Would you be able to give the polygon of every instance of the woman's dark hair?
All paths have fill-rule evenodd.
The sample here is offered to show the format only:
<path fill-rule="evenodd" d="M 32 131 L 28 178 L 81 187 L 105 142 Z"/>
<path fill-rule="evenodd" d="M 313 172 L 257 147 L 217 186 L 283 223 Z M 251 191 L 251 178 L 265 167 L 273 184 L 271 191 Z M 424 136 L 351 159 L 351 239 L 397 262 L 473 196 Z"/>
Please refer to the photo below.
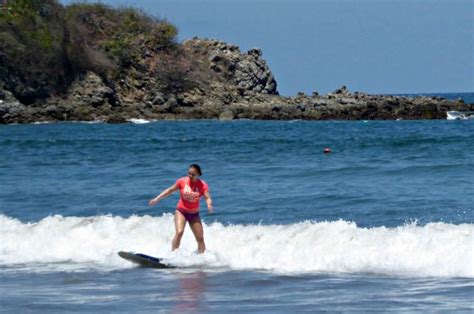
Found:
<path fill-rule="evenodd" d="M 192 164 L 188 167 L 191 168 L 193 168 L 197 171 L 200 176 L 202 175 L 202 172 L 200 166 L 197 164 Z"/>

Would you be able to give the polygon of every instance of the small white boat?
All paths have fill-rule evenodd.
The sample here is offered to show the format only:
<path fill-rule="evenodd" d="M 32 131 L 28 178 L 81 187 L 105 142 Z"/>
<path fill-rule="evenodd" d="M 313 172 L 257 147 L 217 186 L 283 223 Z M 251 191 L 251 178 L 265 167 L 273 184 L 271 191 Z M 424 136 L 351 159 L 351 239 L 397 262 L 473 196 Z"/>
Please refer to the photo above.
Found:
<path fill-rule="evenodd" d="M 447 114 L 447 120 L 469 120 L 474 119 L 474 112 L 472 111 L 467 111 L 463 112 L 457 111 L 448 111 Z"/>

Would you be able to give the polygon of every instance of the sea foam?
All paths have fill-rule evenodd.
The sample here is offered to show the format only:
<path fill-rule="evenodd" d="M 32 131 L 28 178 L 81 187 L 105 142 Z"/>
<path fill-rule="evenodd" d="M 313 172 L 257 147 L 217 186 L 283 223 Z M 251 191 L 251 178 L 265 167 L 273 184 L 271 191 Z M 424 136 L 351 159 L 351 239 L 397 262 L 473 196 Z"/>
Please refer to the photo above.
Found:
<path fill-rule="evenodd" d="M 146 124 L 152 122 L 152 120 L 148 120 L 139 118 L 130 118 L 132 119 L 128 119 L 127 121 L 135 124 Z"/>
<path fill-rule="evenodd" d="M 170 262 L 187 267 L 215 268 L 219 267 L 242 270 L 265 270 L 283 273 L 316 273 L 325 272 L 348 273 L 372 273 L 399 276 L 434 277 L 474 277 L 474 224 L 457 225 L 442 223 L 432 223 L 422 226 L 412 224 L 391 228 L 382 227 L 362 228 L 353 223 L 345 221 L 321 222 L 303 222 L 285 225 L 225 225 L 217 222 L 205 224 L 205 237 L 208 250 L 204 255 L 195 254 L 196 244 L 191 231 L 187 228 L 179 251 L 170 252 L 170 243 L 174 234 L 173 215 L 165 214 L 159 217 L 143 216 L 132 216 L 125 218 L 114 216 L 73 217 L 49 216 L 37 222 L 26 223 L 0 214 L 0 264 L 5 266 L 17 264 L 27 265 L 57 263 L 85 263 L 111 269 L 133 267 L 130 263 L 119 258 L 116 253 L 121 250 L 134 251 L 167 258 Z"/>

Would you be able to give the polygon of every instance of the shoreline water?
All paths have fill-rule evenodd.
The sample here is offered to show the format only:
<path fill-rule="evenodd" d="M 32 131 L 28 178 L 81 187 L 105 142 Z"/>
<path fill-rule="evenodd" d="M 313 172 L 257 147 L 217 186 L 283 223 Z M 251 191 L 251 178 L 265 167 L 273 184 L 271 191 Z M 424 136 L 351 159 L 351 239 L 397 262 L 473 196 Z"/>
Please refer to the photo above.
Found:
<path fill-rule="evenodd" d="M 472 311 L 472 248 L 474 213 L 472 206 L 474 124 L 435 120 L 413 121 L 238 121 L 192 120 L 119 125 L 78 123 L 26 124 L 0 127 L 0 200 L 0 305 L 4 311 L 65 312 L 167 311 L 220 312 L 231 310 L 275 313 L 293 311 Z M 147 200 L 185 174 L 186 166 L 195 162 L 200 163 L 213 196 L 215 211 L 212 215 L 202 212 L 208 253 L 203 256 L 195 255 L 196 243 L 190 230 L 186 227 L 181 250 L 173 255 L 169 249 L 173 233 L 172 214 L 177 198 L 171 197 L 155 208 L 147 206 Z M 173 259 L 185 268 L 168 271 L 137 268 L 116 256 L 118 250 L 132 250 Z M 331 147 L 332 154 L 324 154 L 324 147 Z"/>

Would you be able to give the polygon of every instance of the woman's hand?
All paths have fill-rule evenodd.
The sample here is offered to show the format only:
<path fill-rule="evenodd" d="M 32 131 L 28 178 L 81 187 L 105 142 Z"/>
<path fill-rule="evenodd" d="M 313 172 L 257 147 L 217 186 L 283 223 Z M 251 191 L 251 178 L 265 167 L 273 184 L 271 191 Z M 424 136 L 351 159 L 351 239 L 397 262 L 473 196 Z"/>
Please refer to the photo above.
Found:
<path fill-rule="evenodd" d="M 159 201 L 157 198 L 154 198 L 149 201 L 149 206 L 153 206 L 157 204 Z"/>
<path fill-rule="evenodd" d="M 153 206 L 155 205 L 161 200 L 165 198 L 170 195 L 177 190 L 178 190 L 178 186 L 177 188 L 175 183 L 172 186 L 165 190 L 159 195 L 149 201 L 149 206 Z"/>
<path fill-rule="evenodd" d="M 205 192 L 204 193 L 204 197 L 208 208 L 208 212 L 211 213 L 214 211 L 212 204 L 212 200 L 209 192 L 207 191 Z"/>

